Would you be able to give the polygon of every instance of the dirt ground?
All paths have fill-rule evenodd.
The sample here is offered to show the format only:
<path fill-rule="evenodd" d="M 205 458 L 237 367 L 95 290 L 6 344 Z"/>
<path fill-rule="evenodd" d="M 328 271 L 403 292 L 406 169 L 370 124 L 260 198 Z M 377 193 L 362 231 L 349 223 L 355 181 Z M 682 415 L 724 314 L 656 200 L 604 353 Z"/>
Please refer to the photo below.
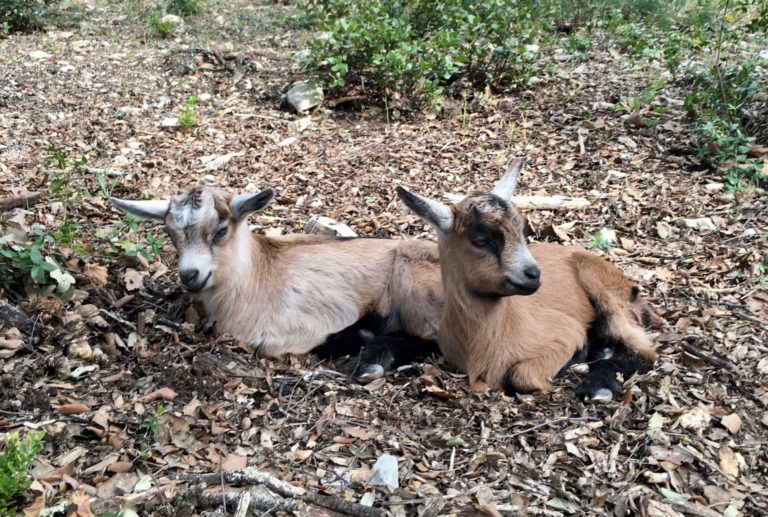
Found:
<path fill-rule="evenodd" d="M 45 446 L 33 473 L 46 505 L 64 508 L 78 491 L 89 495 L 94 514 L 131 507 L 146 515 L 204 515 L 214 510 L 191 496 L 198 481 L 175 481 L 180 474 L 212 473 L 252 466 L 308 491 L 354 502 L 372 492 L 375 506 L 393 515 L 768 515 L 768 284 L 765 198 L 752 193 L 729 193 L 700 156 L 676 86 L 667 85 L 651 104 L 667 108 L 651 127 L 634 127 L 614 105 L 653 82 L 657 69 L 596 49 L 584 63 L 566 57 L 528 91 L 453 98 L 442 113 L 411 116 L 353 102 L 299 117 L 281 102 L 290 83 L 304 78 L 298 58 L 303 33 L 291 27 L 289 7 L 225 3 L 213 12 L 204 31 L 194 26 L 178 39 L 145 42 L 127 14 L 98 3 L 79 7 L 80 21 L 72 27 L 0 39 L 0 196 L 47 192 L 35 205 L 4 213 L 1 234 L 52 228 L 64 214 L 50 192 L 45 146 L 62 146 L 72 159 L 87 155 L 91 173 L 77 177 L 76 217 L 82 242 L 66 265 L 77 281 L 74 301 L 26 297 L 19 302 L 42 329 L 40 342 L 0 350 L 0 431 L 45 429 Z M 494 392 L 473 393 L 464 378 L 437 360 L 416 364 L 364 387 L 344 375 L 345 362 L 323 363 L 313 356 L 267 360 L 231 339 L 203 332 L 189 298 L 180 290 L 172 246 L 164 244 L 159 260 L 139 260 L 111 250 L 105 239 L 123 217 L 101 196 L 96 175 L 106 173 L 117 197 L 171 196 L 201 182 L 241 193 L 274 186 L 277 200 L 252 220 L 256 232 L 300 232 L 312 214 L 334 217 L 364 236 L 435 238 L 393 195 L 397 183 L 438 198 L 492 185 L 510 156 L 528 157 L 519 193 L 584 197 L 592 204 L 583 210 L 527 211 L 532 239 L 588 247 L 602 228 L 616 232 L 616 244 L 606 255 L 637 280 L 667 324 L 653 336 L 662 356 L 653 371 L 630 381 L 623 401 L 585 405 L 572 395 L 580 374 L 570 372 L 551 393 L 510 397 Z M 385 452 L 398 458 L 399 489 L 370 486 L 370 467 Z M 194 93 L 201 97 L 195 128 L 164 126 Z M 334 515 L 308 502 L 295 515 Z M 163 232 L 148 221 L 131 238 Z M 707 217 L 712 225 L 690 228 L 681 220 Z M 295 121 L 302 118 L 309 126 L 297 132 Z"/>

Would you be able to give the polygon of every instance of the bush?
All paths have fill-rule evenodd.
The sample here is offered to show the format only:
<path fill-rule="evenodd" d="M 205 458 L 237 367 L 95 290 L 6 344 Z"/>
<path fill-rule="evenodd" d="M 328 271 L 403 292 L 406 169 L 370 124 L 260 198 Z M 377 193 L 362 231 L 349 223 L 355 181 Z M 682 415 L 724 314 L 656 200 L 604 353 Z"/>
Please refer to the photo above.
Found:
<path fill-rule="evenodd" d="M 537 70 L 538 50 L 537 40 L 543 28 L 531 6 L 503 0 L 450 0 L 436 4 L 429 0 L 374 0 L 367 2 L 349 2 L 342 0 L 304 0 L 301 7 L 315 14 L 315 20 L 323 35 L 312 40 L 309 66 L 332 88 L 348 88 L 359 85 L 372 89 L 376 95 L 386 98 L 396 93 L 402 94 L 413 107 L 439 103 L 444 87 L 462 77 L 473 83 L 500 88 L 526 84 Z"/>
<path fill-rule="evenodd" d="M 31 484 L 28 474 L 34 460 L 41 448 L 45 432 L 30 432 L 24 441 L 20 439 L 18 431 L 7 438 L 3 451 L 0 455 L 0 515 L 11 516 L 16 515 L 21 497 Z"/>
<path fill-rule="evenodd" d="M 168 0 L 166 7 L 167 13 L 177 15 L 183 17 L 188 17 L 194 15 L 199 14 L 201 10 L 199 0 Z"/>
<path fill-rule="evenodd" d="M 52 6 L 56 4 L 60 0 L 0 0 L 0 29 L 5 33 L 24 31 L 39 30 L 43 28 L 45 24 L 45 20 L 49 13 Z"/>

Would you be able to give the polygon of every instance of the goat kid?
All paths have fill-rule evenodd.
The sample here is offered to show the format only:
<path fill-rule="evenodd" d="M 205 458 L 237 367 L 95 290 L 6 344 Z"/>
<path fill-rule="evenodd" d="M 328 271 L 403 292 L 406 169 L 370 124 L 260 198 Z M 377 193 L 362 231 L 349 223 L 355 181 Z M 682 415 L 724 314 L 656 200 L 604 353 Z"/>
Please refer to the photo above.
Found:
<path fill-rule="evenodd" d="M 638 370 L 644 370 L 656 360 L 656 352 L 642 327 L 661 321 L 639 295 L 639 289 L 615 266 L 600 257 L 579 248 L 550 244 L 533 244 L 527 247 L 523 232 L 524 219 L 517 208 L 508 201 L 514 192 L 523 161 L 519 159 L 489 193 L 472 193 L 452 208 L 398 186 L 397 193 L 407 206 L 436 229 L 444 293 L 444 311 L 438 337 L 440 350 L 450 362 L 468 374 L 471 383 L 482 382 L 509 392 L 527 392 L 552 389 L 552 380 L 574 362 L 593 361 L 588 377 L 577 389 L 577 394 L 587 399 L 609 399 L 623 390 L 616 378 L 619 371 L 626 378 Z"/>
<path fill-rule="evenodd" d="M 387 367 L 436 350 L 435 342 L 442 309 L 442 291 L 435 245 L 429 242 L 355 238 L 347 239 L 308 235 L 269 237 L 253 234 L 247 223 L 248 214 L 266 207 L 275 196 L 271 188 L 255 194 L 231 195 L 211 188 L 194 188 L 172 200 L 131 201 L 111 198 L 112 203 L 121 210 L 140 217 L 162 221 L 179 255 L 179 274 L 183 287 L 200 300 L 211 322 L 217 322 L 222 331 L 252 345 L 268 356 L 315 351 L 327 358 L 359 351 L 362 344 L 366 345 L 357 373 L 363 381 L 383 375 Z M 396 335 L 380 336 L 399 330 L 414 338 Z"/>

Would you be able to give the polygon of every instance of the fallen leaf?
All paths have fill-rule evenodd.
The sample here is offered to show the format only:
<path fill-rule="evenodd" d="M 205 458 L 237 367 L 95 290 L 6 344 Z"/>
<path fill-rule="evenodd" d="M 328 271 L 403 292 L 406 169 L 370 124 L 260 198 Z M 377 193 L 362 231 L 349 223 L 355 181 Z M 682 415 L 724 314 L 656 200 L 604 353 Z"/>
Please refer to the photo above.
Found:
<path fill-rule="evenodd" d="M 45 489 L 43 485 L 35 478 L 27 491 L 34 495 L 34 500 L 30 505 L 24 508 L 23 512 L 25 517 L 39 517 L 46 506 Z"/>
<path fill-rule="evenodd" d="M 423 388 L 422 392 L 431 394 L 440 398 L 451 399 L 459 398 L 459 395 L 455 393 L 449 392 L 438 386 L 432 385 L 428 385 Z"/>
<path fill-rule="evenodd" d="M 303 461 L 312 456 L 313 452 L 314 451 L 308 450 L 298 450 L 291 452 L 291 456 L 296 460 L 299 461 Z"/>
<path fill-rule="evenodd" d="M 105 287 L 108 282 L 108 272 L 106 267 L 99 264 L 87 264 L 84 268 L 84 273 L 94 286 L 99 287 Z"/>
<path fill-rule="evenodd" d="M 242 455 L 234 454 L 228 454 L 223 460 L 221 464 L 221 471 L 230 471 L 244 469 L 247 465 L 247 457 Z"/>
<path fill-rule="evenodd" d="M 695 432 L 698 434 L 702 433 L 709 425 L 712 417 L 707 409 L 701 406 L 698 406 L 684 413 L 678 420 L 679 424 L 684 428 Z"/>
<path fill-rule="evenodd" d="M 91 411 L 90 407 L 82 403 L 72 403 L 70 404 L 66 404 L 59 406 L 58 411 L 60 414 L 67 415 L 72 415 L 81 414 Z"/>
<path fill-rule="evenodd" d="M 683 515 L 678 512 L 674 510 L 668 505 L 659 501 L 653 499 L 649 499 L 647 504 L 646 511 L 646 515 L 649 517 L 683 517 Z"/>
<path fill-rule="evenodd" d="M 123 280 L 127 291 L 133 291 L 138 290 L 143 288 L 143 283 L 144 275 L 140 272 L 134 269 L 128 268 L 125 272 L 123 276 Z"/>
<path fill-rule="evenodd" d="M 740 463 L 744 461 L 739 453 L 735 453 L 729 446 L 723 446 L 720 450 L 719 457 L 720 455 L 720 467 L 724 474 L 735 477 L 738 477 L 740 472 Z"/>
<path fill-rule="evenodd" d="M 371 470 L 371 477 L 369 483 L 373 486 L 386 486 L 391 490 L 396 490 L 399 486 L 399 476 L 397 459 L 393 456 L 388 454 L 382 454 L 374 464 Z"/>
<path fill-rule="evenodd" d="M 172 401 L 176 398 L 177 394 L 175 391 L 168 387 L 162 387 L 148 394 L 143 399 L 148 402 L 154 401 L 158 399 L 168 401 Z"/>
<path fill-rule="evenodd" d="M 342 431 L 349 436 L 359 439 L 364 440 L 368 440 L 376 434 L 375 430 L 358 427 L 346 426 L 348 427 L 342 427 Z"/>
<path fill-rule="evenodd" d="M 198 416 L 201 405 L 200 401 L 195 397 L 183 407 L 182 412 L 185 416 L 196 417 Z"/>
<path fill-rule="evenodd" d="M 721 419 L 721 423 L 730 433 L 735 434 L 739 431 L 742 425 L 742 421 L 738 414 L 734 413 L 725 416 Z"/>
<path fill-rule="evenodd" d="M 72 494 L 71 499 L 74 508 L 74 512 L 69 514 L 72 517 L 95 517 L 90 507 L 90 498 L 85 492 L 78 490 Z"/>

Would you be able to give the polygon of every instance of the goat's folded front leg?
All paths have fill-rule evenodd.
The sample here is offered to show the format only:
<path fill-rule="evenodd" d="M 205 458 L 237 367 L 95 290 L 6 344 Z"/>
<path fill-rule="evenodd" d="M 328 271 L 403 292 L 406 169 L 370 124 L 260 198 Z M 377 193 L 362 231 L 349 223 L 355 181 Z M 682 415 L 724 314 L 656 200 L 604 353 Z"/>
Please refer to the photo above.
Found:
<path fill-rule="evenodd" d="M 385 372 L 434 354 L 439 354 L 439 348 L 436 342 L 422 339 L 402 333 L 369 337 L 367 343 L 361 352 L 357 366 L 352 374 L 360 382 L 369 382 L 383 376 Z"/>

